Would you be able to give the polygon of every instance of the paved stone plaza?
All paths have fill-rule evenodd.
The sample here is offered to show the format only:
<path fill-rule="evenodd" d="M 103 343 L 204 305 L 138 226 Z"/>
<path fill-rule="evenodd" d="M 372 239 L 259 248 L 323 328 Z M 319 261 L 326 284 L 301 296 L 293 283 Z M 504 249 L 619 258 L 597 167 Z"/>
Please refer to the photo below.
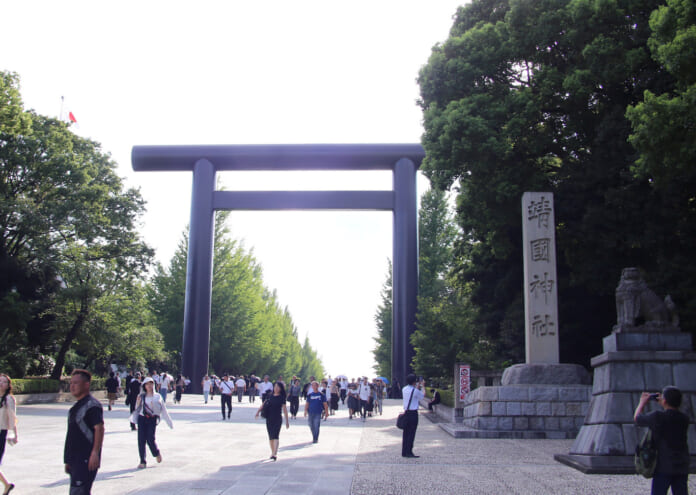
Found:
<path fill-rule="evenodd" d="M 231 421 L 221 421 L 218 398 L 205 406 L 200 396 L 185 396 L 181 405 L 168 404 L 176 428 L 170 431 L 163 422 L 158 428 L 157 439 L 164 459 L 161 465 L 148 456 L 148 469 L 137 470 L 138 459 L 136 434 L 129 429 L 127 408 L 121 403 L 111 413 L 105 410 L 106 432 L 102 465 L 93 490 L 94 495 L 121 494 L 196 494 L 215 495 L 390 494 L 535 494 L 649 494 L 650 481 L 637 476 L 584 475 L 553 460 L 553 454 L 568 452 L 573 440 L 473 440 L 452 438 L 422 415 L 414 449 L 420 459 L 405 459 L 400 456 L 400 431 L 393 426 L 400 408 L 399 401 L 388 401 L 383 417 L 349 421 L 344 408 L 322 425 L 319 443 L 312 446 L 310 431 L 304 419 L 291 420 L 291 428 L 281 432 L 278 462 L 271 462 L 264 422 L 253 418 L 255 407 L 245 402 L 241 405 L 234 401 Z M 7 448 L 2 469 L 17 486 L 13 494 L 68 494 L 68 479 L 62 470 L 62 453 L 69 403 L 18 406 L 20 444 Z M 692 493 L 696 493 L 696 479 L 692 475 L 689 486 Z"/>

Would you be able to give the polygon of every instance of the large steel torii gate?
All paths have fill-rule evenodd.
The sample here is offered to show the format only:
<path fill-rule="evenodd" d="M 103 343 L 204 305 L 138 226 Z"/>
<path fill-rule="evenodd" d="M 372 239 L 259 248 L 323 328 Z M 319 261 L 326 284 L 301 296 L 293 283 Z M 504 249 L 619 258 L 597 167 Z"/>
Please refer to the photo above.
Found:
<path fill-rule="evenodd" d="M 419 144 L 323 144 L 319 145 L 234 145 L 212 146 L 134 146 L 132 152 L 132 166 L 135 171 L 193 171 L 193 180 L 185 302 L 182 357 L 182 373 L 191 378 L 194 392 L 201 393 L 200 378 L 208 372 L 212 280 L 212 259 L 214 236 L 214 211 L 219 210 L 380 210 L 393 211 L 392 379 L 404 384 L 413 354 L 409 339 L 415 328 L 418 278 L 418 250 L 416 172 L 425 154 Z M 393 174 L 393 190 L 387 191 L 215 191 L 217 171 L 248 171 L 345 170 L 391 170 Z"/>

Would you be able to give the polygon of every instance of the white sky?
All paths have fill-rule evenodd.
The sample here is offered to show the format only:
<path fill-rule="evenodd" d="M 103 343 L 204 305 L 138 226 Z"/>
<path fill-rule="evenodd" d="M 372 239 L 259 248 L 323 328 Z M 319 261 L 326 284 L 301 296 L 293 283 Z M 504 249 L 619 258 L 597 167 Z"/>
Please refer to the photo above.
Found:
<path fill-rule="evenodd" d="M 25 108 L 56 117 L 61 111 L 61 96 L 65 97 L 64 112 L 72 111 L 79 122 L 74 132 L 97 141 L 111 153 L 128 185 L 140 188 L 148 210 L 142 221 L 142 234 L 161 262 L 167 265 L 190 218 L 191 173 L 133 173 L 129 156 L 133 145 L 182 144 L 355 143 L 420 143 L 422 115 L 415 102 L 419 95 L 416 79 L 420 67 L 426 63 L 433 45 L 446 39 L 457 7 L 464 0 L 331 2 L 323 1 L 204 2 L 140 1 L 4 2 L 0 24 L 0 69 L 19 73 Z M 229 224 L 232 234 L 250 248 L 264 268 L 265 284 L 276 291 L 282 305 L 288 305 L 302 341 L 307 334 L 330 374 L 372 375 L 376 311 L 391 252 L 391 212 L 232 212 Z M 391 189 L 390 173 L 290 173 L 224 173 L 224 188 L 256 190 L 363 189 Z M 420 178 L 419 195 L 427 186 L 427 180 Z"/>

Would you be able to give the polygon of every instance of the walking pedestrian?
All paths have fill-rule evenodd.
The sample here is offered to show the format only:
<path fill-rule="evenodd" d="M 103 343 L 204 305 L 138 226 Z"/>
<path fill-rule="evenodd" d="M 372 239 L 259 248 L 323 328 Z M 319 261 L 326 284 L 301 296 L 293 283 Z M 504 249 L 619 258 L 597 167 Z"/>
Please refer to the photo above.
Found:
<path fill-rule="evenodd" d="M 118 395 L 119 383 L 115 376 L 115 374 L 112 370 L 109 374 L 109 378 L 105 382 L 105 386 L 107 390 L 108 410 L 111 411 L 114 404 L 116 400 Z"/>
<path fill-rule="evenodd" d="M 263 381 L 258 385 L 259 393 L 262 402 L 264 401 L 273 394 L 274 387 L 273 383 L 269 379 L 269 375 L 264 375 Z"/>
<path fill-rule="evenodd" d="M 174 427 L 166 408 L 163 396 L 154 392 L 154 380 L 149 377 L 144 380 L 142 385 L 143 391 L 137 398 L 135 409 L 131 417 L 131 422 L 137 423 L 138 427 L 138 450 L 140 458 L 140 463 L 137 469 L 142 469 L 146 468 L 146 443 L 150 449 L 151 454 L 155 457 L 158 463 L 162 463 L 162 456 L 155 439 L 156 428 L 161 416 L 171 429 Z"/>
<path fill-rule="evenodd" d="M 677 387 L 669 386 L 664 388 L 661 394 L 643 393 L 634 414 L 634 421 L 639 426 L 649 427 L 652 431 L 657 447 L 657 462 L 652 480 L 651 495 L 666 495 L 671 485 L 672 495 L 688 495 L 688 479 L 690 458 L 687 440 L 687 432 L 690 421 L 690 417 L 679 410 L 682 403 L 682 393 Z M 652 396 L 664 409 L 645 414 L 641 413 Z"/>
<path fill-rule="evenodd" d="M 118 385 L 117 390 L 117 398 L 120 398 L 122 393 L 122 381 L 121 377 L 120 372 L 116 372 L 116 376 L 115 377 L 117 381 Z"/>
<path fill-rule="evenodd" d="M 236 382 L 235 383 L 237 396 L 238 398 L 238 403 L 242 403 L 242 398 L 246 389 L 246 381 L 243 375 L 240 375 Z"/>
<path fill-rule="evenodd" d="M 370 388 L 367 377 L 363 377 L 362 381 L 358 384 L 358 390 L 359 406 L 363 421 L 366 421 L 367 411 L 367 405 L 370 394 Z"/>
<path fill-rule="evenodd" d="M 282 382 L 276 382 L 273 386 L 273 390 L 271 394 L 262 404 L 255 414 L 256 419 L 264 409 L 267 429 L 271 451 L 270 459 L 276 462 L 279 443 L 279 435 L 282 424 L 283 415 L 285 419 L 286 429 L 290 428 L 287 409 L 285 402 L 286 394 Z"/>
<path fill-rule="evenodd" d="M 249 399 L 250 403 L 254 403 L 255 401 L 257 390 L 257 385 L 259 381 L 257 377 L 252 373 L 249 379 L 248 390 Z"/>
<path fill-rule="evenodd" d="M 101 453 L 104 435 L 103 409 L 101 403 L 90 394 L 91 375 L 87 370 L 77 369 L 72 372 L 70 383 L 70 392 L 77 401 L 69 410 L 67 431 L 64 449 L 64 456 L 65 472 L 70 475 L 70 495 L 89 495 L 95 478 L 101 462 Z"/>
<path fill-rule="evenodd" d="M 337 411 L 339 407 L 339 393 L 340 385 L 338 380 L 334 380 L 331 386 L 330 395 L 330 414 L 335 416 L 335 411 Z"/>
<path fill-rule="evenodd" d="M 314 444 L 318 443 L 319 434 L 322 417 L 326 420 L 329 415 L 329 413 L 326 395 L 320 392 L 318 382 L 314 381 L 311 383 L 312 391 L 307 395 L 307 399 L 305 405 L 304 416 L 308 418 L 308 422 L 312 435 Z"/>
<path fill-rule="evenodd" d="M 347 383 L 347 378 L 343 377 L 340 380 L 340 394 L 341 402 L 344 406 L 347 393 L 347 387 L 348 381 Z"/>
<path fill-rule="evenodd" d="M 413 374 L 409 374 L 406 378 L 407 385 L 402 390 L 403 403 L 406 417 L 406 424 L 403 430 L 402 437 L 402 457 L 411 458 L 415 458 L 420 457 L 413 453 L 413 449 L 416 432 L 418 424 L 418 409 L 420 400 L 424 398 L 424 382 L 417 383 L 417 377 Z"/>
<path fill-rule="evenodd" d="M 186 386 L 184 377 L 178 373 L 175 383 L 175 397 L 174 402 L 180 404 L 181 400 L 182 394 Z"/>
<path fill-rule="evenodd" d="M 302 398 L 306 400 L 307 395 L 312 391 L 311 387 L 311 384 L 315 379 L 314 375 L 309 377 L 309 382 L 305 383 L 303 387 L 302 394 L 301 393 Z"/>
<path fill-rule="evenodd" d="M 359 414 L 359 400 L 357 396 L 357 386 L 353 381 L 347 385 L 347 402 L 349 413 L 349 419 L 352 420 L 354 415 Z"/>
<path fill-rule="evenodd" d="M 378 378 L 373 381 L 373 394 L 375 413 L 375 415 L 378 411 L 381 416 L 383 414 L 382 405 L 384 396 L 385 384 L 381 379 Z"/>
<path fill-rule="evenodd" d="M 135 408 L 135 404 L 140 393 L 141 383 L 141 373 L 137 372 L 134 378 L 131 379 L 128 383 L 127 392 L 127 396 L 126 400 L 132 414 Z M 132 431 L 136 430 L 137 428 L 135 423 L 131 421 L 130 426 Z"/>
<path fill-rule="evenodd" d="M 290 414 L 293 419 L 296 419 L 299 407 L 299 400 L 301 392 L 301 387 L 299 379 L 295 379 L 291 385 L 288 391 L 288 401 L 290 404 Z"/>
<path fill-rule="evenodd" d="M 225 373 L 222 380 L 217 382 L 217 385 L 220 390 L 221 394 L 221 402 L 222 420 L 226 420 L 225 412 L 227 407 L 227 419 L 229 419 L 231 415 L 232 409 L 232 404 L 231 400 L 234 389 L 234 384 L 229 381 L 229 376 Z"/>
<path fill-rule="evenodd" d="M 0 464 L 3 458 L 6 444 L 15 445 L 18 441 L 18 436 L 16 412 L 16 402 L 12 392 L 12 386 L 10 377 L 6 374 L 0 374 Z M 14 489 L 15 485 L 7 480 L 3 473 L 0 471 L 0 482 L 2 482 L 4 487 L 3 491 L 3 495 L 7 495 Z M 14 434 L 14 438 L 7 439 L 8 430 L 12 430 Z"/>
<path fill-rule="evenodd" d="M 173 377 L 165 372 L 164 371 L 159 379 L 159 386 L 158 390 L 164 402 L 166 403 L 167 396 L 169 392 L 173 386 Z M 157 386 L 157 382 L 155 380 L 155 386 Z"/>
<path fill-rule="evenodd" d="M 204 397 L 205 404 L 209 403 L 208 402 L 209 395 L 211 388 L 211 381 L 209 376 L 205 375 L 201 383 Z"/>

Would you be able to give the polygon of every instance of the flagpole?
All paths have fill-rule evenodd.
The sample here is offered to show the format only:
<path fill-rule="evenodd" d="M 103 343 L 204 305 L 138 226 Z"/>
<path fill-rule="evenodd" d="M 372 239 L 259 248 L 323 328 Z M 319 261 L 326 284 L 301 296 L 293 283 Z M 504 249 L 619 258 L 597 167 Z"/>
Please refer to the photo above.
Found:
<path fill-rule="evenodd" d="M 64 106 L 64 96 L 61 96 L 61 102 L 59 119 L 61 122 L 65 120 L 63 118 Z"/>

